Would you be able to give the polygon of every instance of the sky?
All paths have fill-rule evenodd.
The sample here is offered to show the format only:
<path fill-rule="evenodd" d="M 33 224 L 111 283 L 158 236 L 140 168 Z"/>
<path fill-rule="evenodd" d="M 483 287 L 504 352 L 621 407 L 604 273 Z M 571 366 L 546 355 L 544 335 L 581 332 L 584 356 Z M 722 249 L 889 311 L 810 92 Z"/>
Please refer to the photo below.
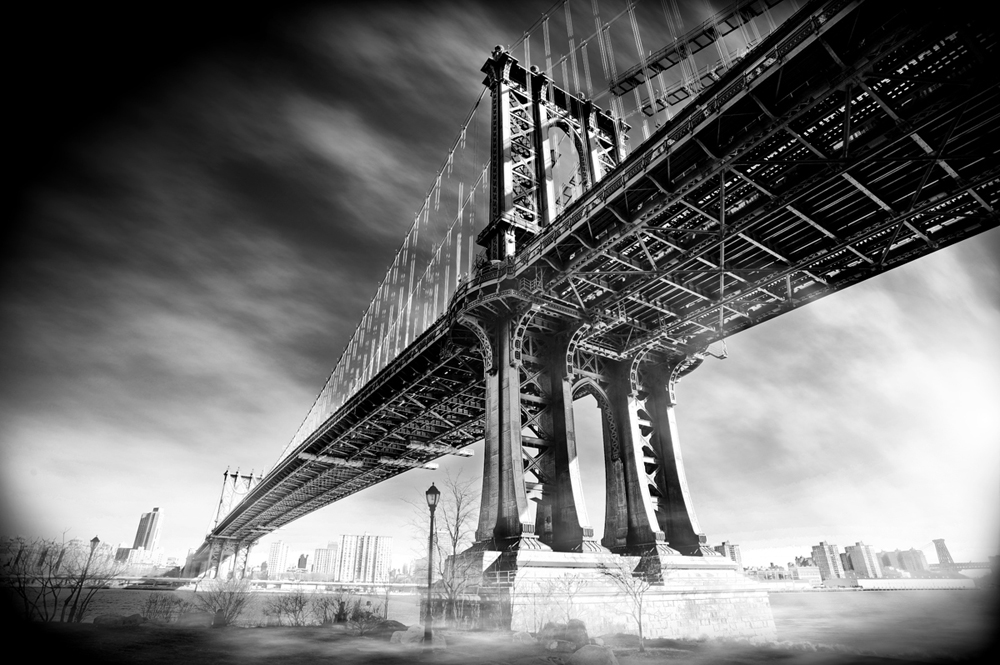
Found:
<path fill-rule="evenodd" d="M 132 543 L 141 513 L 160 507 L 163 547 L 176 557 L 199 545 L 212 522 L 225 469 L 268 471 L 308 410 L 360 318 L 483 84 L 480 68 L 495 44 L 512 44 L 550 3 L 369 3 L 353 11 L 338 4 L 294 4 L 208 13 L 175 3 L 113 15 L 75 8 L 58 17 L 29 13 L 17 17 L 30 45 L 14 54 L 10 160 L 16 167 L 4 222 L 0 298 L 0 533 Z M 861 540 L 880 549 L 922 547 L 935 562 L 931 540 L 944 537 L 955 560 L 985 560 L 1000 543 L 1000 232 L 995 229 L 728 339 L 728 359 L 707 361 L 679 384 L 677 413 L 684 459 L 696 511 L 710 543 L 739 542 L 748 565 L 784 564 L 823 539 L 844 546 Z M 250 561 L 265 560 L 268 544 L 279 537 L 298 555 L 356 532 L 393 536 L 396 565 L 421 555 L 421 537 L 409 524 L 427 517 L 410 506 L 447 473 L 481 477 L 482 443 L 470 458 L 444 458 L 438 471 L 414 470 L 329 506 L 263 539 Z M 589 397 L 575 407 L 590 522 L 602 532 L 603 474 L 597 409 Z"/>

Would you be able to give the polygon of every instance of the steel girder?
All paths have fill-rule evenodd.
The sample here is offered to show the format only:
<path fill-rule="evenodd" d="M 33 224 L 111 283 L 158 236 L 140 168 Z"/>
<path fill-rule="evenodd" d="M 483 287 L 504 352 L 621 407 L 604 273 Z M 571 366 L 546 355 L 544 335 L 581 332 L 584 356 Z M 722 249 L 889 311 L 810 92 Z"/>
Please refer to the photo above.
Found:
<path fill-rule="evenodd" d="M 586 326 L 573 340 L 583 373 L 587 354 L 622 361 L 657 349 L 676 357 L 997 225 L 1000 176 L 997 154 L 1000 125 L 1000 93 L 992 66 L 997 51 L 994 24 L 945 11 L 915 15 L 893 2 L 815 2 L 783 25 L 566 210 L 511 260 L 482 266 L 455 294 L 450 311 L 267 475 L 211 534 L 250 540 L 332 502 L 482 438 L 484 370 L 492 363 L 492 349 L 475 330 L 475 317 L 493 318 L 520 306 L 536 306 L 549 331 Z"/>

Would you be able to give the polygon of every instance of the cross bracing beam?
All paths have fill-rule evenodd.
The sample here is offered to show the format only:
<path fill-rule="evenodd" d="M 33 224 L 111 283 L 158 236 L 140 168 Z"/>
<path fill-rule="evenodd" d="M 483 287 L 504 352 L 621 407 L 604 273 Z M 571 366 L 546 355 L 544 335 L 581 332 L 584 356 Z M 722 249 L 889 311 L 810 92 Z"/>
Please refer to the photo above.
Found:
<path fill-rule="evenodd" d="M 753 234 L 737 233 L 723 237 L 720 243 L 712 243 L 712 230 L 690 228 L 693 234 L 709 237 L 701 247 L 683 242 L 673 243 L 676 249 L 683 251 L 689 256 L 704 261 L 706 256 L 717 254 L 723 243 L 727 249 L 727 258 L 733 240 L 732 235 L 755 245 L 773 260 L 777 254 L 784 258 L 786 264 L 790 260 L 789 255 L 796 252 L 787 252 L 782 248 L 776 248 L 772 241 L 764 247 L 760 247 L 759 238 L 765 236 L 770 238 L 776 231 L 786 233 L 794 232 L 801 238 L 797 242 L 793 236 L 790 240 L 794 242 L 790 247 L 800 246 L 799 255 L 807 255 L 818 250 L 822 245 L 821 239 L 828 243 L 838 237 L 825 226 L 821 225 L 812 218 L 813 213 L 807 214 L 800 209 L 813 198 L 817 209 L 829 211 L 839 204 L 841 210 L 840 217 L 857 220 L 853 226 L 869 222 L 873 212 L 869 210 L 862 210 L 866 204 L 862 201 L 866 199 L 869 205 L 887 214 L 893 208 L 883 200 L 884 205 L 880 206 L 872 196 L 881 200 L 868 185 L 856 186 L 861 183 L 860 177 L 855 175 L 852 169 L 862 173 L 864 167 L 878 166 L 882 160 L 876 159 L 880 155 L 886 155 L 887 151 L 883 147 L 881 151 L 873 152 L 869 149 L 859 160 L 855 155 L 853 160 L 814 160 L 830 171 L 822 182 L 817 182 L 817 178 L 825 174 L 808 173 L 811 177 L 809 184 L 813 191 L 804 193 L 797 197 L 790 197 L 787 191 L 774 193 L 771 189 L 742 173 L 737 173 L 740 177 L 756 185 L 755 189 L 762 194 L 767 194 L 772 203 L 779 195 L 784 200 L 778 200 L 782 205 L 781 210 L 790 213 L 800 222 L 806 222 L 811 228 L 808 233 L 789 224 L 787 219 L 783 222 L 781 216 L 770 211 L 769 217 L 762 217 L 756 224 L 767 233 L 757 232 Z M 607 210 L 617 227 L 614 232 L 603 234 L 608 240 L 599 243 L 602 233 L 596 233 L 592 236 L 597 245 L 596 251 L 589 255 L 585 252 L 576 252 L 570 262 L 557 263 L 561 269 L 545 277 L 549 281 L 558 284 L 561 275 L 580 275 L 585 273 L 597 277 L 602 276 L 606 278 L 600 281 L 601 293 L 597 296 L 593 292 L 587 293 L 585 289 L 576 289 L 581 302 L 587 302 L 590 309 L 608 305 L 624 297 L 628 298 L 633 295 L 650 295 L 647 286 L 638 283 L 631 290 L 623 285 L 612 292 L 607 288 L 615 277 L 626 277 L 619 267 L 610 267 L 604 259 L 609 255 L 617 257 L 627 253 L 625 242 L 629 240 L 631 235 L 643 238 L 660 237 L 655 231 L 655 221 L 642 219 L 628 211 L 623 211 L 621 205 L 613 198 L 602 193 L 598 196 L 599 202 L 591 201 L 590 214 L 585 216 L 590 223 L 587 228 L 600 228 L 600 224 L 595 224 L 595 217 L 601 214 L 601 209 Z M 794 120 L 802 123 L 819 121 L 836 115 L 836 109 L 830 110 L 822 104 L 824 97 L 814 94 L 815 102 L 796 108 L 797 117 L 784 117 L 779 119 L 776 130 L 785 131 L 792 127 Z M 869 183 L 881 180 L 894 186 L 898 186 L 898 182 L 909 177 L 904 168 L 900 168 L 899 164 L 913 164 L 906 158 L 910 155 L 890 155 L 886 162 L 897 164 L 893 167 L 874 173 L 874 180 L 866 178 Z M 908 45 L 916 49 L 927 49 L 940 44 L 941 39 L 931 39 L 919 44 L 919 32 L 914 30 L 914 34 L 892 35 L 898 49 Z M 791 273 L 797 282 L 796 289 L 810 282 L 826 282 L 827 278 L 821 274 L 808 268 L 800 267 L 799 274 Z M 866 66 L 873 66 L 879 62 L 891 60 L 890 56 L 895 55 L 895 51 L 880 42 L 871 50 L 875 59 L 869 58 Z M 699 192 L 699 187 L 712 180 L 708 173 L 718 173 L 722 168 L 721 164 L 714 170 L 697 176 L 697 186 L 690 188 L 689 193 L 705 200 L 713 199 L 712 193 Z M 877 146 L 879 141 L 884 141 L 887 133 L 884 124 L 874 129 L 865 130 L 869 132 L 876 132 L 866 141 L 860 138 L 862 147 Z M 868 255 L 853 244 L 847 244 L 844 250 L 852 255 L 859 261 L 869 264 L 873 261 Z M 831 176 L 836 176 L 849 187 L 861 193 L 863 200 L 844 191 L 831 184 Z M 836 99 L 837 104 L 843 106 L 843 96 L 837 96 L 837 90 L 841 88 L 835 80 L 826 92 L 827 96 Z M 688 208 L 700 208 L 685 197 L 689 194 L 683 191 L 671 199 Z M 675 285 L 674 290 L 683 292 L 689 295 L 696 294 L 706 295 L 706 292 L 693 288 L 691 284 Z M 644 251 L 651 254 L 643 260 L 650 265 L 661 262 L 661 257 L 651 247 L 646 247 Z M 582 224 L 566 231 L 575 233 L 578 237 L 583 236 L 590 245 L 591 241 L 582 230 Z M 922 121 L 927 125 L 933 125 L 936 117 L 931 113 L 926 115 L 931 119 L 914 116 L 913 120 Z M 623 187 L 626 194 L 634 193 L 641 199 L 643 192 L 637 187 Z M 771 294 L 775 300 L 786 300 L 792 289 L 782 286 L 781 291 L 787 294 L 779 299 L 775 292 Z M 861 118 L 873 128 L 872 122 L 859 109 L 855 109 L 856 118 Z M 692 304 L 679 298 L 674 294 L 673 299 L 683 308 L 690 308 Z M 663 224 L 672 230 L 680 227 L 680 231 L 684 230 L 682 225 L 671 221 L 667 221 Z M 657 302 L 667 303 L 670 295 L 657 294 Z M 914 226 L 909 233 L 919 238 L 919 234 L 929 237 Z M 744 153 L 738 158 L 745 159 L 754 154 L 744 146 Z M 899 133 L 892 137 L 892 145 L 899 147 Z M 806 112 L 812 110 L 819 120 L 806 118 Z M 813 231 L 821 231 L 822 237 L 817 239 L 809 234 Z M 654 167 L 644 165 L 644 172 L 647 177 Z M 841 73 L 841 79 L 849 79 L 853 72 Z M 784 230 L 771 228 L 776 222 L 786 227 Z M 711 222 L 715 216 L 702 214 L 701 217 Z M 807 143 L 817 153 L 825 158 L 825 153 Z M 619 171 L 628 170 L 629 161 L 619 167 Z M 658 206 L 666 210 L 670 210 L 670 202 Z M 700 317 L 700 312 L 687 318 L 694 321 Z M 776 136 L 773 130 L 770 135 L 765 134 L 762 138 L 767 139 Z M 703 153 L 714 154 L 714 150 L 701 148 Z M 557 237 L 552 243 L 557 249 L 559 244 Z M 773 122 L 776 117 L 773 113 L 767 118 Z M 682 263 L 678 263 L 676 268 L 688 268 Z M 586 207 L 589 202 L 583 201 L 579 204 Z M 913 56 L 908 51 L 902 58 Z M 528 248 L 525 253 L 530 254 L 533 248 Z M 672 146 L 671 151 L 676 150 L 678 146 Z M 538 244 L 542 244 L 546 239 L 542 238 Z M 869 103 L 864 112 L 873 105 Z M 767 287 L 759 285 L 758 290 Z M 669 306 L 675 312 L 672 302 Z M 705 275 L 712 274 L 706 269 Z M 591 279 L 589 283 L 594 284 L 595 280 Z M 791 205 L 794 201 L 799 207 Z M 655 176 L 652 181 L 657 184 Z M 986 105 L 994 104 L 993 100 Z M 618 254 L 608 254 L 615 251 Z M 943 116 L 937 115 L 938 120 Z M 739 251 L 738 245 L 734 250 Z M 650 321 L 655 317 L 649 316 Z M 646 282 L 653 282 L 647 278 Z M 663 189 L 660 185 L 661 195 Z M 704 142 L 699 140 L 704 147 Z"/>
<path fill-rule="evenodd" d="M 215 530 L 222 534 L 240 536 L 248 534 L 251 527 L 276 528 L 302 515 L 418 465 L 423 465 L 453 449 L 458 450 L 477 439 L 467 434 L 482 420 L 482 388 L 477 384 L 483 366 L 446 347 L 450 335 L 453 341 L 462 333 L 452 330 L 442 321 L 426 333 L 416 345 L 391 364 L 371 383 L 303 444 L 300 451 L 275 468 Z M 381 462 L 392 445 L 372 444 L 385 437 L 367 438 L 357 436 L 365 426 L 394 431 L 406 428 L 413 442 L 427 444 L 425 448 L 401 448 L 406 452 L 394 458 L 407 460 L 404 467 Z M 399 413 L 400 403 L 412 405 L 411 398 L 433 408 L 435 415 L 429 416 L 426 408 L 421 414 L 426 421 L 434 421 L 435 425 L 428 426 L 410 413 Z M 445 419 L 448 425 L 443 424 L 437 411 L 450 414 L 459 410 L 464 405 L 465 417 L 462 422 Z M 447 445 L 449 449 L 434 447 L 431 443 Z M 331 464 L 328 459 L 345 459 Z M 360 437 L 362 445 L 352 445 Z"/>
<path fill-rule="evenodd" d="M 366 384 L 280 464 L 216 530 L 220 536 L 241 537 L 268 530 L 413 467 L 456 452 L 482 436 L 483 364 L 474 336 L 455 322 L 460 311 L 504 317 L 530 304 L 538 308 L 536 327 L 553 336 L 585 321 L 594 325 L 577 347 L 598 357 L 628 360 L 644 349 L 688 352 L 997 225 L 1000 200 L 1000 92 L 992 69 L 997 42 L 993 25 L 968 23 L 953 14 L 904 15 L 892 2 L 810 2 L 801 15 L 783 25 L 576 200 L 509 261 L 481 266 L 456 292 L 449 312 Z M 545 402 L 530 384 L 522 394 L 526 424 L 538 425 Z M 539 472 L 547 438 L 524 439 L 536 449 L 527 462 Z M 529 365 L 544 359 L 528 348 L 521 359 Z"/>

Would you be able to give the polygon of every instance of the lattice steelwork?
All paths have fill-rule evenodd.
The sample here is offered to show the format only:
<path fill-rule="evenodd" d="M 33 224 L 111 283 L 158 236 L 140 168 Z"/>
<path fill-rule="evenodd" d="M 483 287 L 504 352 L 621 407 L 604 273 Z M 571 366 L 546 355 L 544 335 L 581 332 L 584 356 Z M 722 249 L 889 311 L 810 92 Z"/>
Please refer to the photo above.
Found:
<path fill-rule="evenodd" d="M 596 0 L 589 4 L 564 2 L 559 11 L 546 15 L 511 48 L 523 58 L 523 69 L 544 62 L 540 70 L 553 84 L 546 90 L 551 104 L 558 105 L 557 95 L 575 94 L 609 106 L 613 118 L 638 123 L 646 139 L 652 126 L 666 121 L 690 100 L 691 95 L 731 66 L 791 12 L 794 2 L 769 0 L 739 3 L 697 24 L 682 36 L 685 19 L 675 1 L 662 8 L 639 6 L 629 0 L 605 0 L 603 8 Z M 491 143 L 490 108 L 479 98 L 470 111 L 361 321 L 303 422 L 279 455 L 278 463 L 447 311 L 453 294 L 477 269 L 476 239 L 492 218 L 490 177 Z M 527 224 L 537 224 L 542 186 L 537 181 L 536 154 L 528 139 L 536 124 L 526 105 L 532 92 L 514 85 L 503 102 L 511 107 L 511 147 L 518 159 L 510 165 L 516 214 Z M 618 76 L 619 64 L 641 61 L 643 34 L 659 43 L 667 33 L 673 37 L 667 51 L 685 54 L 682 61 L 672 62 L 670 55 L 644 66 L 658 71 L 644 87 L 626 98 L 612 95 L 640 75 L 629 69 L 624 79 Z M 617 152 L 630 150 L 599 129 L 592 148 L 601 175 L 618 164 Z M 549 206 L 561 212 L 591 181 L 583 177 L 571 188 L 549 193 Z M 580 132 L 579 111 L 561 118 L 567 136 Z"/>
<path fill-rule="evenodd" d="M 595 393 L 605 415 L 606 464 L 609 471 L 609 514 L 621 511 L 614 478 L 646 477 L 649 541 L 699 551 L 699 531 L 690 506 L 684 535 L 657 532 L 686 500 L 686 482 L 658 442 L 674 436 L 666 425 L 676 380 L 696 365 L 708 344 L 998 225 L 1000 99 L 995 72 L 996 34 L 993 24 L 948 12 L 909 13 L 897 3 L 816 0 L 778 25 L 775 6 L 758 0 L 723 13 L 618 73 L 610 37 L 601 49 L 608 69 L 612 121 L 625 131 L 625 100 L 665 100 L 659 125 L 625 159 L 606 163 L 608 169 L 559 214 L 516 238 L 515 252 L 482 262 L 437 306 L 424 331 L 341 399 L 343 404 L 300 431 L 288 454 L 210 536 L 249 541 L 317 508 L 484 437 L 485 380 L 508 365 L 519 368 L 519 451 L 537 512 L 510 516 L 517 535 L 537 537 L 543 548 L 550 503 L 570 500 L 551 493 L 551 411 L 554 375 L 571 382 L 572 398 Z M 689 84 L 689 103 L 672 106 L 661 74 L 698 72 L 689 58 L 713 53 L 706 36 L 724 40 L 748 19 L 774 24 L 751 51 L 730 58 L 729 41 L 715 45 L 724 68 L 714 70 L 703 90 Z M 546 66 L 552 88 L 566 94 L 570 56 L 552 64 L 546 37 Z M 636 529 L 613 521 L 605 526 L 604 547 L 625 547 Z M 583 510 L 567 517 L 578 541 L 594 541 Z M 639 47 L 641 17 L 631 3 L 618 15 L 628 19 Z M 588 42 L 568 29 L 571 53 L 584 53 Z M 524 39 L 521 67 L 528 70 L 534 51 Z M 651 397 L 644 386 L 666 382 L 666 392 Z M 480 525 L 506 519 L 495 506 Z M 539 358 L 549 364 L 549 378 L 538 374 Z M 497 333 L 496 322 L 510 320 L 513 327 Z M 607 35 L 600 17 L 594 34 Z M 507 57 L 501 48 L 490 62 Z"/>

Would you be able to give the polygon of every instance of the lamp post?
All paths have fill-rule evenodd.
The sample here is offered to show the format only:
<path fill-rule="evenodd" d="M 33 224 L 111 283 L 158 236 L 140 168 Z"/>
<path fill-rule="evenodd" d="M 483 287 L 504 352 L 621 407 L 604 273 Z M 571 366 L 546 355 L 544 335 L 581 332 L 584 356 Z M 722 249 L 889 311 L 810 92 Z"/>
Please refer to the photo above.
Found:
<path fill-rule="evenodd" d="M 435 531 L 434 521 L 435 511 L 437 505 L 440 497 L 440 492 L 432 483 L 431 487 L 427 490 L 425 494 L 428 506 L 430 510 L 430 528 L 428 542 L 428 569 L 427 592 L 427 604 L 425 621 L 424 644 L 425 648 L 431 648 L 432 638 L 432 631 L 431 627 L 432 615 L 431 600 L 433 573 L 433 547 Z"/>

